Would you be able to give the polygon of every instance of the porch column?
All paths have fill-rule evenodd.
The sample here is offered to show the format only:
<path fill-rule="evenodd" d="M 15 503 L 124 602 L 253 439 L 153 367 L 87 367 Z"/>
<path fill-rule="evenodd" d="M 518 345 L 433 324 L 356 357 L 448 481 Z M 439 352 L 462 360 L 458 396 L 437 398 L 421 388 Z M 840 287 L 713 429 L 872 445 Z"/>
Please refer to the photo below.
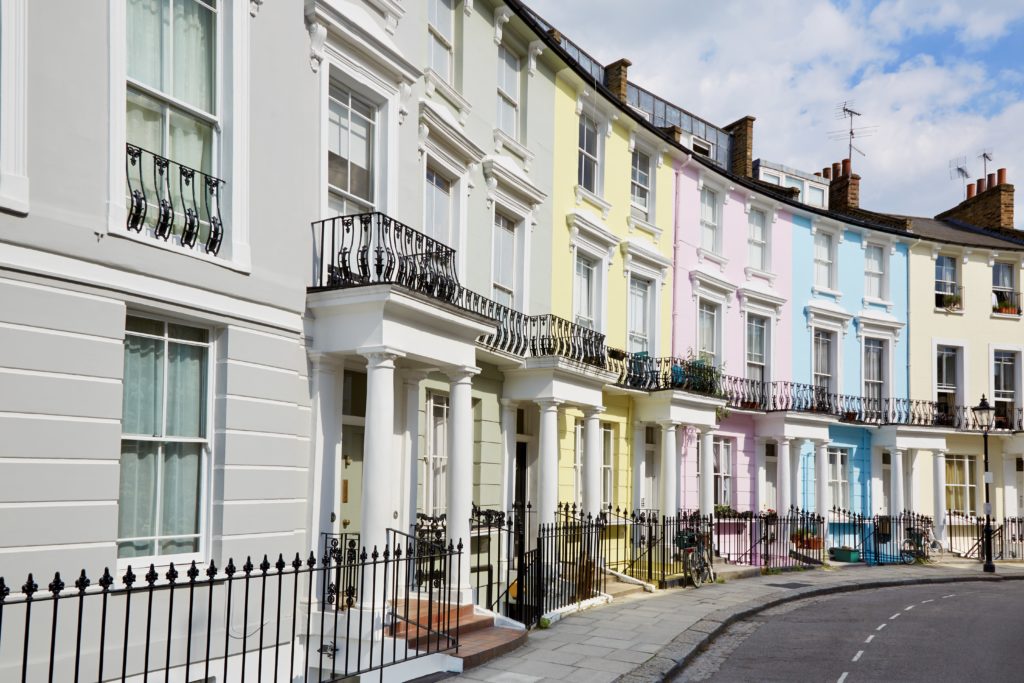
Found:
<path fill-rule="evenodd" d="M 518 402 L 507 399 L 500 399 L 501 409 L 501 435 L 503 446 L 504 459 L 502 481 L 501 503 L 504 510 L 511 510 L 514 500 L 515 470 Z"/>
<path fill-rule="evenodd" d="M 558 499 L 558 406 L 563 402 L 549 399 L 536 402 L 540 408 L 539 443 L 539 465 L 538 488 L 537 519 L 539 523 L 548 524 L 554 522 Z"/>
<path fill-rule="evenodd" d="M 678 510 L 678 504 L 677 489 L 679 481 L 679 454 L 677 446 L 677 433 L 678 423 L 671 421 L 661 422 L 662 431 L 661 438 L 661 462 L 660 475 L 662 491 L 662 499 L 660 506 L 662 515 L 675 517 Z"/>
<path fill-rule="evenodd" d="M 457 546 L 461 541 L 463 548 L 456 576 L 459 581 L 459 590 L 469 596 L 461 595 L 460 604 L 471 601 L 470 554 L 470 517 L 472 513 L 473 489 L 473 433 L 472 378 L 480 372 L 479 368 L 464 366 L 447 371 L 450 381 L 450 404 L 447 475 L 447 533 L 449 541 Z"/>
<path fill-rule="evenodd" d="M 403 473 L 402 497 L 408 501 L 400 511 L 399 530 L 407 533 L 415 520 L 418 507 L 418 497 L 420 462 L 420 385 L 428 373 L 421 371 L 406 371 L 403 378 L 405 393 L 405 446 L 406 460 L 399 469 Z"/>
<path fill-rule="evenodd" d="M 394 472 L 391 467 L 394 444 L 394 407 L 395 403 L 394 380 L 395 360 L 405 354 L 389 349 L 373 349 L 360 352 L 367 360 L 367 393 L 362 485 L 360 543 L 370 551 L 376 545 L 381 551 L 386 543 L 386 531 L 395 521 L 392 514 L 390 492 L 394 483 Z"/>
<path fill-rule="evenodd" d="M 755 513 L 761 511 L 763 502 L 765 498 L 765 490 L 767 486 L 766 443 L 765 437 L 754 437 L 754 472 L 753 493 L 751 503 L 751 511 Z"/>
<path fill-rule="evenodd" d="M 646 449 L 645 426 L 643 422 L 633 421 L 632 427 L 633 479 L 633 489 L 634 493 L 631 508 L 636 510 L 642 507 L 641 502 L 643 497 L 645 478 L 653 473 L 646 472 Z M 651 501 L 643 501 L 647 507 L 654 507 Z"/>
<path fill-rule="evenodd" d="M 309 528 L 311 536 L 308 547 L 317 549 L 318 556 L 324 546 L 320 534 L 333 532 L 331 517 L 339 501 L 334 489 L 337 478 L 337 451 L 340 440 L 340 411 L 336 399 L 336 386 L 342 370 L 326 354 L 310 353 L 309 357 L 312 363 L 312 392 L 314 421 L 312 439 L 313 468 L 310 476 L 311 492 L 311 522 Z"/>
<path fill-rule="evenodd" d="M 601 442 L 600 421 L 600 415 L 604 410 L 604 406 L 593 406 L 584 408 L 583 494 L 582 498 L 583 512 L 595 515 L 601 513 L 602 495 L 602 479 L 603 451 Z"/>
<path fill-rule="evenodd" d="M 1004 453 L 1003 458 L 1003 519 L 1012 518 L 1019 516 L 1018 493 L 1017 485 L 1016 464 L 1019 454 Z"/>
<path fill-rule="evenodd" d="M 779 515 L 787 514 L 792 504 L 792 480 L 791 471 L 792 467 L 791 454 L 791 440 L 787 438 L 780 438 L 778 442 L 777 473 L 777 497 L 778 511 Z"/>
<path fill-rule="evenodd" d="M 935 450 L 933 454 L 933 502 L 935 531 L 937 538 L 944 541 L 946 533 L 946 510 L 945 503 L 946 475 L 945 450 Z"/>
<path fill-rule="evenodd" d="M 828 452 L 829 442 L 825 441 L 815 442 L 815 510 L 818 515 L 826 518 L 831 507 L 830 499 L 828 463 Z"/>
<path fill-rule="evenodd" d="M 891 470 L 892 474 L 891 479 L 891 485 L 890 500 L 892 501 L 890 513 L 894 515 L 900 515 L 904 510 L 904 483 L 903 460 L 904 451 L 900 449 L 894 449 L 890 451 Z"/>
<path fill-rule="evenodd" d="M 700 493 L 699 502 L 701 515 L 707 515 L 712 513 L 714 508 L 714 475 L 713 430 L 705 429 L 701 434 L 700 459 Z"/>

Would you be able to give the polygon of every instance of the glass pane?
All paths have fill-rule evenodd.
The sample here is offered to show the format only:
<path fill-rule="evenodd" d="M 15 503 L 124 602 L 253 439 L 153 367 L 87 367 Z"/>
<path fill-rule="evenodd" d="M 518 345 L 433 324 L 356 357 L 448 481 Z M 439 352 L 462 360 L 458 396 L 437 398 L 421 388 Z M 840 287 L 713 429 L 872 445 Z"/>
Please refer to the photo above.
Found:
<path fill-rule="evenodd" d="M 126 332 L 136 332 L 163 337 L 164 332 L 164 323 L 160 321 L 151 319 L 128 316 L 126 318 Z"/>
<path fill-rule="evenodd" d="M 170 323 L 168 326 L 168 336 L 174 339 L 204 343 L 208 342 L 209 333 L 208 330 Z"/>
<path fill-rule="evenodd" d="M 155 436 L 161 435 L 164 355 L 164 341 L 127 335 L 125 339 L 122 420 L 122 433 Z"/>
<path fill-rule="evenodd" d="M 165 449 L 162 478 L 161 536 L 190 535 L 199 533 L 201 481 L 202 444 L 166 444 Z M 160 554 L 169 554 L 191 552 L 198 552 L 198 537 L 162 539 L 160 543 Z"/>
<path fill-rule="evenodd" d="M 192 0 L 175 0 L 173 27 L 173 96 L 203 111 L 215 113 L 214 98 L 216 51 L 216 22 L 215 13 L 202 3 Z"/>
<path fill-rule="evenodd" d="M 207 348 L 170 342 L 168 346 L 167 427 L 168 436 L 201 437 L 205 436 L 207 362 Z"/>
<path fill-rule="evenodd" d="M 204 122 L 174 110 L 170 114 L 170 158 L 177 163 L 211 174 L 212 170 L 213 130 L 212 126 Z"/>
<path fill-rule="evenodd" d="M 150 442 L 123 441 L 121 449 L 118 508 L 118 539 L 154 536 L 156 532 L 156 494 L 158 445 Z M 155 548 L 152 541 L 120 541 L 118 545 L 118 557 L 135 557 L 154 555 Z"/>
<path fill-rule="evenodd" d="M 344 373 L 342 414 L 351 416 L 366 417 L 367 374 L 359 372 L 347 371 Z"/>
<path fill-rule="evenodd" d="M 127 33 L 127 71 L 129 77 L 158 90 L 164 90 L 162 55 L 166 52 L 165 39 L 169 22 L 168 9 L 168 0 L 129 0 L 126 7 Z"/>
<path fill-rule="evenodd" d="M 164 155 L 163 138 L 163 110 L 161 105 L 155 100 L 135 91 L 128 89 L 126 103 L 127 109 L 126 138 L 128 143 L 137 146 L 159 155 Z M 147 184 L 146 190 L 148 195 L 152 181 L 151 174 L 143 173 L 143 177 Z"/>

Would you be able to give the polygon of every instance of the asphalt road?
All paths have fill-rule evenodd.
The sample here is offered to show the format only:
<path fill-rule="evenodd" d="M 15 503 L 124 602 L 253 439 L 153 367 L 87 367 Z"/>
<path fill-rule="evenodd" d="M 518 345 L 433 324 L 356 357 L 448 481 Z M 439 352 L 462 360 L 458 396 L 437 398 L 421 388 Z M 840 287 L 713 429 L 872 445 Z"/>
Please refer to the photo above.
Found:
<path fill-rule="evenodd" d="M 1024 680 L 1024 586 L 1019 582 L 978 583 L 969 582 L 867 590 L 804 600 L 777 607 L 735 624 L 672 681 L 683 682 L 822 681 L 844 683 L 912 681 L 981 683 Z"/>

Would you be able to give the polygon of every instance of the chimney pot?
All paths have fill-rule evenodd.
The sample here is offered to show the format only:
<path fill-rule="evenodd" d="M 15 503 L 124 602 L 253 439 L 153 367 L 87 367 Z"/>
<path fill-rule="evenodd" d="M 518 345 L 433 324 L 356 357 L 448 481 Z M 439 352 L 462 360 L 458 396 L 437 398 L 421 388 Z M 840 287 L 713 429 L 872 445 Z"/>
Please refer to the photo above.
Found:
<path fill-rule="evenodd" d="M 614 95 L 622 102 L 627 102 L 627 93 L 628 69 L 632 62 L 625 57 L 605 66 L 605 84 Z"/>
<path fill-rule="evenodd" d="M 832 178 L 837 179 L 841 176 L 841 171 L 840 173 L 841 165 L 839 162 L 834 162 L 832 165 Z"/>
<path fill-rule="evenodd" d="M 832 168 L 827 166 L 822 169 L 822 173 L 823 177 L 827 179 L 831 179 L 832 176 L 831 173 Z"/>
<path fill-rule="evenodd" d="M 986 189 L 986 179 L 983 177 L 976 180 L 976 188 L 977 194 L 982 194 Z"/>
<path fill-rule="evenodd" d="M 1007 183 L 1006 176 L 1006 168 L 1000 168 L 997 172 L 997 185 L 1003 185 Z"/>
<path fill-rule="evenodd" d="M 975 195 L 975 190 L 976 188 L 975 183 L 969 183 L 966 187 L 966 198 L 969 199 L 973 198 Z"/>
<path fill-rule="evenodd" d="M 996 173 L 988 173 L 987 180 L 987 188 L 990 189 L 996 187 Z"/>
<path fill-rule="evenodd" d="M 842 160 L 842 175 L 845 177 L 851 175 L 851 160 L 848 158 Z"/>

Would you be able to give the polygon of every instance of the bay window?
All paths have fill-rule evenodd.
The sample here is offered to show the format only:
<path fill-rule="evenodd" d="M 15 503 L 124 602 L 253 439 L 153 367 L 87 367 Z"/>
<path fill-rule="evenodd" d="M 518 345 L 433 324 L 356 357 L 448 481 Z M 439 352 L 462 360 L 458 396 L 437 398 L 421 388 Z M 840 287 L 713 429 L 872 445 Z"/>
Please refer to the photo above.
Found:
<path fill-rule="evenodd" d="M 207 330 L 156 320 L 129 316 L 125 323 L 121 456 L 119 480 L 117 552 L 119 559 L 199 553 L 201 549 L 201 531 L 205 516 L 207 483 L 205 475 L 209 453 L 209 433 L 207 421 L 209 401 L 209 334 Z"/>

